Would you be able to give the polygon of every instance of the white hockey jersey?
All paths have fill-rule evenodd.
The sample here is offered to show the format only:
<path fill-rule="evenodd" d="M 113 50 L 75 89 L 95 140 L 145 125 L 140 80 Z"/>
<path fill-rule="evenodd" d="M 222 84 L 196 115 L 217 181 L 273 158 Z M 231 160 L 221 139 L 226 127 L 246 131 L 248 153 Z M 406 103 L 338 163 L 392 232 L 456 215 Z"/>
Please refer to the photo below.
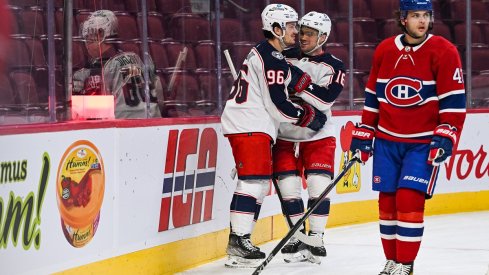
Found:
<path fill-rule="evenodd" d="M 302 108 L 291 102 L 288 97 L 287 86 L 291 79 L 289 67 L 284 56 L 271 45 L 267 41 L 263 41 L 252 49 L 243 63 L 238 76 L 234 83 L 221 118 L 222 127 L 224 135 L 243 133 L 261 132 L 267 134 L 274 140 L 276 139 L 280 122 L 289 123 L 296 123 L 303 113 Z"/>
<path fill-rule="evenodd" d="M 73 76 L 74 84 L 73 94 L 84 95 L 109 94 L 114 95 L 115 105 L 115 118 L 146 118 L 146 110 L 145 93 L 144 89 L 145 83 L 143 71 L 144 64 L 138 55 L 132 52 L 118 52 L 105 57 L 93 60 L 86 67 L 75 72 Z M 154 71 L 154 66 L 150 58 L 150 70 L 149 74 L 150 78 L 149 82 L 150 92 L 150 117 L 161 117 L 157 101 L 157 93 L 162 94 L 161 85 Z M 134 76 L 128 76 L 127 71 L 130 66 L 135 66 L 140 69 L 142 75 Z"/>
<path fill-rule="evenodd" d="M 279 130 L 278 139 L 280 139 L 294 142 L 318 140 L 327 137 L 335 135 L 335 126 L 332 117 L 331 107 L 344 86 L 345 71 L 343 62 L 328 53 L 316 56 L 309 56 L 301 54 L 299 48 L 295 48 L 284 51 L 288 62 L 306 72 L 310 75 L 313 83 L 309 88 L 299 94 L 291 95 L 292 101 L 297 102 L 304 101 L 312 105 L 322 112 L 327 116 L 327 120 L 323 128 L 316 132 L 308 128 L 299 127 L 289 123 L 281 123 Z M 296 100 L 294 96 L 300 97 Z"/>

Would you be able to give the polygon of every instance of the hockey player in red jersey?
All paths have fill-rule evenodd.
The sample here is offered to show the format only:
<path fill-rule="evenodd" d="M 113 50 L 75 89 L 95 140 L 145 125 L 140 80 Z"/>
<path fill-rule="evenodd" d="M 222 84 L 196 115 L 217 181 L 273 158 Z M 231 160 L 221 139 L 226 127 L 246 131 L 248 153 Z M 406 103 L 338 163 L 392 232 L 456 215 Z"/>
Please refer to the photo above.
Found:
<path fill-rule="evenodd" d="M 440 164 L 450 156 L 460 137 L 466 113 L 466 99 L 461 62 L 456 47 L 442 37 L 429 34 L 433 21 L 432 3 L 428 0 L 400 0 L 399 23 L 404 34 L 386 39 L 378 45 L 374 55 L 372 68 L 365 92 L 365 105 L 360 123 L 352 132 L 353 138 L 350 150 L 360 156 L 363 163 L 373 154 L 372 189 L 379 192 L 379 213 L 380 233 L 383 249 L 387 260 L 384 269 L 380 274 L 412 274 L 414 262 L 420 247 L 423 230 L 425 200 L 433 195 Z"/>
<path fill-rule="evenodd" d="M 299 93 L 309 86 L 311 80 L 307 73 L 291 73 L 282 51 L 287 47 L 294 45 L 296 40 L 298 15 L 295 10 L 285 4 L 269 4 L 262 12 L 263 31 L 266 39 L 252 48 L 241 67 L 240 71 L 231 91 L 221 118 L 223 132 L 230 142 L 236 166 L 238 178 L 237 186 L 230 205 L 230 217 L 231 229 L 227 251 L 229 258 L 225 266 L 234 267 L 256 267 L 265 255 L 260 249 L 251 243 L 250 237 L 259 214 L 264 197 L 268 194 L 270 181 L 272 174 L 272 151 L 271 147 L 277 136 L 279 126 L 281 122 L 290 123 L 316 131 L 322 128 L 326 120 L 325 115 L 309 104 L 299 105 L 291 102 L 288 97 L 287 85 Z"/>
<path fill-rule="evenodd" d="M 289 215 L 294 224 L 301 218 L 304 212 L 304 203 L 301 196 L 302 186 L 302 173 L 306 178 L 309 197 L 307 205 L 312 205 L 319 196 L 331 182 L 334 175 L 334 163 L 336 143 L 335 137 L 335 129 L 331 112 L 331 107 L 343 88 L 345 79 L 345 70 L 343 62 L 330 54 L 324 51 L 323 47 L 331 31 L 331 20 L 326 14 L 312 11 L 302 17 L 299 23 L 299 38 L 300 46 L 283 52 L 291 66 L 291 72 L 300 74 L 304 71 L 310 75 L 313 83 L 302 92 L 293 94 L 291 97 L 294 102 L 308 102 L 326 115 L 328 119 L 324 127 L 317 132 L 306 128 L 301 128 L 289 123 L 282 123 L 279 129 L 279 135 L 273 150 L 274 176 L 278 178 L 278 183 L 284 202 L 284 214 Z M 283 247 L 281 251 L 286 262 L 305 261 L 320 263 L 320 257 L 325 257 L 327 253 L 324 245 L 318 247 L 306 245 L 293 236 L 291 241 Z M 326 198 L 309 218 L 309 235 L 318 237 L 322 239 L 325 229 L 330 208 L 330 199 Z"/>

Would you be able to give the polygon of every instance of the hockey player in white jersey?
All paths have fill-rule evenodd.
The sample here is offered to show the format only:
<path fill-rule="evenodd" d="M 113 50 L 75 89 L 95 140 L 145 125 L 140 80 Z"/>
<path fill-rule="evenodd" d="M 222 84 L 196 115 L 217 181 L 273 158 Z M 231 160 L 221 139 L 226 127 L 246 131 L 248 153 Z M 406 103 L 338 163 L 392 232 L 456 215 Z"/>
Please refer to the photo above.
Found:
<path fill-rule="evenodd" d="M 343 88 L 345 79 L 345 70 L 343 62 L 330 54 L 325 52 L 322 47 L 326 42 L 331 30 L 331 20 L 326 14 L 312 11 L 302 17 L 299 22 L 300 32 L 300 47 L 284 51 L 287 60 L 291 65 L 292 74 L 299 74 L 308 73 L 312 79 L 312 84 L 302 91 L 290 96 L 294 102 L 307 102 L 315 107 L 327 116 L 327 122 L 321 130 L 315 131 L 305 128 L 301 128 L 289 123 L 280 124 L 278 139 L 273 149 L 274 177 L 278 178 L 278 183 L 284 202 L 284 210 L 294 224 L 301 218 L 304 212 L 304 203 L 301 196 L 302 184 L 302 174 L 306 178 L 309 197 L 307 205 L 312 205 L 331 182 L 334 171 L 334 162 L 336 143 L 334 126 L 331 111 L 331 107 Z M 309 260 L 316 263 L 320 263 L 320 257 L 326 257 L 326 250 L 324 246 L 315 247 L 306 245 L 293 236 L 290 242 L 283 247 L 281 251 L 286 262 Z M 309 235 L 323 238 L 325 228 L 330 208 L 330 201 L 327 197 L 312 214 L 309 218 Z"/>
<path fill-rule="evenodd" d="M 78 95 L 94 95 L 113 94 L 115 102 L 115 118 L 146 118 L 145 85 L 145 81 L 143 72 L 144 64 L 140 57 L 136 53 L 130 52 L 124 52 L 117 49 L 111 43 L 106 43 L 106 39 L 117 36 L 118 25 L 117 18 L 113 12 L 109 10 L 99 10 L 92 13 L 83 23 L 81 27 L 81 35 L 85 39 L 85 43 L 90 59 L 88 64 L 82 69 L 75 72 L 73 76 L 74 84 L 73 94 Z M 154 66 L 151 59 L 149 59 L 149 92 L 150 106 L 149 117 L 162 117 L 157 102 L 157 94 L 162 94 L 162 88 L 159 79 L 155 73 Z"/>
<path fill-rule="evenodd" d="M 287 47 L 294 45 L 298 34 L 297 25 L 298 16 L 295 10 L 284 4 L 270 4 L 262 12 L 263 31 L 266 39 L 253 47 L 241 67 L 240 71 L 231 91 L 221 118 L 223 132 L 230 142 L 236 166 L 238 178 L 237 186 L 230 207 L 230 217 L 231 229 L 227 251 L 229 258 L 225 266 L 232 267 L 256 267 L 265 255 L 259 248 L 252 244 L 250 238 L 264 198 L 269 192 L 270 180 L 272 176 L 272 153 L 271 146 L 275 141 L 280 123 L 288 123 L 316 131 L 322 128 L 327 117 L 310 104 L 299 105 L 291 102 L 288 97 L 287 86 L 292 87 L 298 94 L 310 85 L 310 77 L 307 73 L 297 74 L 291 74 L 288 64 L 281 52 Z"/>

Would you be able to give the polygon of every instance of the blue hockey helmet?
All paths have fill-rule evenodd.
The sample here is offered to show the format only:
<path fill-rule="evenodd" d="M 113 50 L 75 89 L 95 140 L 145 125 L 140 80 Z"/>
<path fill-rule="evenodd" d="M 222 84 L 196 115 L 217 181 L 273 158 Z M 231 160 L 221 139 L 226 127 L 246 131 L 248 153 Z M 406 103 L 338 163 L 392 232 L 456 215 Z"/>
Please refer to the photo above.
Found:
<path fill-rule="evenodd" d="M 400 9 L 401 11 L 418 10 L 426 10 L 431 11 L 433 10 L 432 5 L 432 1 L 430 0 L 400 0 Z"/>
<path fill-rule="evenodd" d="M 431 21 L 433 21 L 433 12 L 432 1 L 430 0 L 400 0 L 400 12 L 401 18 L 406 18 L 408 10 L 409 11 L 413 11 L 426 10 L 430 12 L 431 16 Z"/>

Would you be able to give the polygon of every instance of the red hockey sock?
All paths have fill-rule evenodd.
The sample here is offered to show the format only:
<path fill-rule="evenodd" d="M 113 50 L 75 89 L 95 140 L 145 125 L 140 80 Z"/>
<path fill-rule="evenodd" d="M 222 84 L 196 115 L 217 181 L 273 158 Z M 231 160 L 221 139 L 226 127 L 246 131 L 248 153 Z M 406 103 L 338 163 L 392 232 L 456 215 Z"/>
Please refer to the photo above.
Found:
<path fill-rule="evenodd" d="M 413 263 L 419 250 L 424 228 L 424 216 L 425 194 L 417 190 L 401 188 L 396 193 L 397 219 L 398 219 L 397 230 L 396 252 L 397 262 L 402 263 Z"/>
<path fill-rule="evenodd" d="M 381 240 L 384 252 L 386 259 L 391 260 L 396 260 L 396 230 L 397 226 L 396 209 L 396 193 L 391 193 L 379 192 L 379 220 Z"/>

